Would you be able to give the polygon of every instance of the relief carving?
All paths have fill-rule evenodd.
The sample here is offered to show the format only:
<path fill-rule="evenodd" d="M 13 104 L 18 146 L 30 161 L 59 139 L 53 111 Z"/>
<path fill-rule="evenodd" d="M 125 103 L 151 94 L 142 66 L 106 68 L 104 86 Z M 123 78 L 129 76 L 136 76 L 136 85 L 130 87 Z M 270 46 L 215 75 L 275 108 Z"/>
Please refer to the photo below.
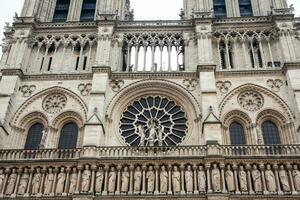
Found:
<path fill-rule="evenodd" d="M 263 98 L 258 92 L 254 91 L 244 91 L 246 92 L 242 92 L 238 97 L 238 102 L 240 106 L 244 109 L 252 112 L 260 110 L 263 106 L 264 104 L 264 100 Z"/>
<path fill-rule="evenodd" d="M 232 85 L 233 84 L 229 81 L 218 81 L 216 84 L 216 86 L 222 94 L 226 94 L 229 90 Z"/>
<path fill-rule="evenodd" d="M 34 85 L 24 85 L 19 88 L 19 89 L 22 93 L 24 98 L 25 97 L 30 97 L 36 89 L 36 86 Z"/>
<path fill-rule="evenodd" d="M 78 89 L 79 91 L 82 96 L 88 96 L 90 93 L 92 89 L 92 85 L 91 83 L 87 83 L 87 84 L 82 83 L 78 85 Z"/>
<path fill-rule="evenodd" d="M 284 84 L 282 80 L 278 79 L 271 79 L 267 80 L 267 86 L 271 88 L 274 92 L 279 92 L 281 88 Z"/>
<path fill-rule="evenodd" d="M 52 94 L 45 97 L 45 98 L 43 102 L 43 109 L 47 112 L 51 114 L 55 114 L 60 112 L 65 108 L 67 101 L 67 97 L 65 95 L 61 94 Z"/>

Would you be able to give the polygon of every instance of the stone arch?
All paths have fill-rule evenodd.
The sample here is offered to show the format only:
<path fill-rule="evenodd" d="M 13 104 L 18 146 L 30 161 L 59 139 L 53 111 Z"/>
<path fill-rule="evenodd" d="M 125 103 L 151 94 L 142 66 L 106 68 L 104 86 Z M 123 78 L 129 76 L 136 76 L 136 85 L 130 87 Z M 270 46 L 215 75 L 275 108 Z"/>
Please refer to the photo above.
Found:
<path fill-rule="evenodd" d="M 34 111 L 34 112 L 28 114 L 20 120 L 20 122 L 18 126 L 13 128 L 18 128 L 27 133 L 27 131 L 33 124 L 37 123 L 41 123 L 44 127 L 48 127 L 49 126 L 49 122 L 47 116 L 43 113 L 38 111 Z"/>

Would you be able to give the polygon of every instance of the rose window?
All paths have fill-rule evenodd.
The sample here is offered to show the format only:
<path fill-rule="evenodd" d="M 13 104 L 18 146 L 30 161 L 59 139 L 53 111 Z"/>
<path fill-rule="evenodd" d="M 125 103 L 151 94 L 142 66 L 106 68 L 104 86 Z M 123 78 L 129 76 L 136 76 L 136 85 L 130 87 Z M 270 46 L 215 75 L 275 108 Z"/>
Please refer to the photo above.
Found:
<path fill-rule="evenodd" d="M 61 111 L 66 106 L 67 100 L 66 96 L 65 96 L 62 94 L 53 94 L 46 97 L 43 102 L 43 107 L 45 111 L 51 114 L 55 114 Z"/>
<path fill-rule="evenodd" d="M 150 96 L 141 98 L 135 101 L 126 108 L 121 117 L 120 124 L 120 132 L 123 139 L 128 145 L 133 146 L 175 146 L 183 142 L 186 136 L 188 128 L 188 124 L 186 114 L 181 107 L 174 102 L 165 97 L 157 96 Z"/>
<path fill-rule="evenodd" d="M 262 96 L 258 93 L 254 91 L 246 91 L 242 93 L 241 93 L 238 98 L 238 103 L 239 101 L 240 106 L 246 110 L 251 111 L 256 111 L 262 108 L 264 103 L 264 100 Z"/>

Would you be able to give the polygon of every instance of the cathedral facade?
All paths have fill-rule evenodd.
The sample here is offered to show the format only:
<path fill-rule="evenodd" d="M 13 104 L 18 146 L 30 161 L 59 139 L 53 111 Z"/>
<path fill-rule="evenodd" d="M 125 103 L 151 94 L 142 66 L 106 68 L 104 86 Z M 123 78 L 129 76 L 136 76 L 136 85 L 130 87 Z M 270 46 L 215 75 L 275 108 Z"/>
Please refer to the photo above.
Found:
<path fill-rule="evenodd" d="M 25 0 L 21 15 L 15 15 L 13 25 L 6 24 L 2 48 L 0 90 L 0 181 L 0 199 L 55 199 L 64 200 L 121 199 L 177 199 L 217 200 L 300 199 L 300 19 L 294 17 L 292 6 L 288 6 L 286 0 L 183 0 L 180 20 L 136 21 L 129 0 Z"/>

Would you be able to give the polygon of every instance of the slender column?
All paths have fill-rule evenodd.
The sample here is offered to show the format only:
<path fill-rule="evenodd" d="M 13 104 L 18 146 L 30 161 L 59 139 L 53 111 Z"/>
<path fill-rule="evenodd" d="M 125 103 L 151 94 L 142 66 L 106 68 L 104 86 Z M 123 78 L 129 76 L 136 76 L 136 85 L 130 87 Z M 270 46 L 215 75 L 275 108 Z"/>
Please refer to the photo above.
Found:
<path fill-rule="evenodd" d="M 246 39 L 243 39 L 242 42 L 243 51 L 244 55 L 244 63 L 245 63 L 248 68 L 249 66 L 247 64 L 247 54 L 248 56 L 246 49 L 246 44 L 245 46 Z"/>
<path fill-rule="evenodd" d="M 208 193 L 212 193 L 213 192 L 211 186 L 211 180 L 210 169 L 211 165 L 212 164 L 208 163 L 205 165 L 206 171 L 207 176 L 206 174 L 207 178 L 207 185 Z"/>
<path fill-rule="evenodd" d="M 104 182 L 104 189 L 102 193 L 102 195 L 106 195 L 104 196 L 108 195 L 108 189 L 107 191 L 108 183 L 108 176 L 109 166 L 105 165 L 104 169 L 105 173 Z"/>
<path fill-rule="evenodd" d="M 258 41 L 259 43 L 259 47 L 261 55 L 262 63 L 263 66 L 261 67 L 265 68 L 266 67 L 265 58 L 264 52 L 263 49 L 262 43 L 261 39 L 262 41 L 261 37 Z"/>
<path fill-rule="evenodd" d="M 195 163 L 193 166 L 193 171 L 194 185 L 194 194 L 199 194 L 197 180 L 197 171 L 198 167 Z"/>
<path fill-rule="evenodd" d="M 131 62 L 130 58 L 131 60 L 131 48 L 129 44 L 128 43 L 127 56 L 127 64 L 126 71 L 129 72 L 130 64 L 130 60 Z"/>
<path fill-rule="evenodd" d="M 272 63 L 272 67 L 275 67 L 273 56 L 272 49 L 271 48 L 270 41 L 271 40 L 267 39 L 268 48 L 269 50 L 270 58 Z"/>
<path fill-rule="evenodd" d="M 160 51 L 160 70 L 158 71 L 163 71 L 163 46 L 161 46 L 159 47 Z"/>
<path fill-rule="evenodd" d="M 250 43 L 252 56 L 253 58 L 254 68 L 257 68 L 257 65 L 255 57 L 253 44 L 253 40 L 251 40 Z"/>
<path fill-rule="evenodd" d="M 222 67 L 222 61 L 220 47 L 220 39 L 218 39 L 217 41 L 218 51 L 219 59 L 219 63 L 220 67 L 219 65 L 220 70 L 224 69 Z"/>
<path fill-rule="evenodd" d="M 261 171 L 263 186 L 263 194 L 269 194 L 268 190 L 267 189 L 265 177 L 265 167 L 262 163 L 259 167 Z"/>
<path fill-rule="evenodd" d="M 290 182 L 291 185 L 292 195 L 297 195 L 298 193 L 295 189 L 294 180 L 293 179 L 292 172 L 292 168 L 293 168 L 291 164 L 287 164 L 287 168 Z"/>
<path fill-rule="evenodd" d="M 25 194 L 24 196 L 27 197 L 29 196 L 31 183 L 32 183 L 32 179 L 34 171 L 34 167 L 30 169 L 29 172 L 29 179 Z"/>
<path fill-rule="evenodd" d="M 172 191 L 172 177 L 171 179 L 172 173 L 172 165 L 169 164 L 168 167 L 168 183 L 169 181 L 168 188 L 168 195 L 172 195 L 173 194 Z"/>
<path fill-rule="evenodd" d="M 241 194 L 240 190 L 239 189 L 238 178 L 237 173 L 237 169 L 238 167 L 235 163 L 233 166 L 234 174 L 235 182 L 236 194 Z"/>
<path fill-rule="evenodd" d="M 141 194 L 143 194 L 141 195 L 146 194 L 146 173 L 147 167 L 148 166 L 144 165 L 142 167 L 142 189 Z"/>
<path fill-rule="evenodd" d="M 151 58 L 151 71 L 153 72 L 157 70 L 157 68 L 156 70 L 154 65 L 155 59 L 155 47 L 153 44 L 151 47 L 151 55 L 152 53 Z"/>
<path fill-rule="evenodd" d="M 54 175 L 54 180 L 52 186 L 51 196 L 55 194 L 55 192 L 56 186 L 55 188 L 56 185 L 57 175 L 59 171 L 59 170 L 56 166 L 54 170 L 53 169 Z"/>
<path fill-rule="evenodd" d="M 230 60 L 229 45 L 229 41 L 227 40 L 225 41 L 226 51 L 226 55 L 228 67 L 229 70 L 232 68 Z"/>
<path fill-rule="evenodd" d="M 96 165 L 92 165 L 91 169 L 92 171 L 92 175 L 90 188 L 90 192 L 88 193 L 94 193 L 95 178 L 95 172 L 97 168 L 97 166 Z"/>
<path fill-rule="evenodd" d="M 91 63 L 90 62 L 91 56 L 92 46 L 90 43 L 89 53 L 88 54 L 87 61 L 86 68 L 90 68 Z"/>
<path fill-rule="evenodd" d="M 130 165 L 129 169 L 130 171 L 129 187 L 129 189 L 128 194 L 130 194 L 128 195 L 133 194 L 133 182 L 134 178 L 133 177 L 134 169 L 135 169 L 134 165 Z"/>
<path fill-rule="evenodd" d="M 158 171 L 159 169 L 159 165 L 155 165 L 154 167 L 155 171 L 155 188 L 154 195 L 159 195 L 159 171 Z"/>
<path fill-rule="evenodd" d="M 64 194 L 62 195 L 66 196 L 68 193 L 69 188 L 69 184 L 70 180 L 69 180 L 71 169 L 72 168 L 68 167 L 66 169 L 66 182 L 65 183 Z"/>
<path fill-rule="evenodd" d="M 143 47 L 144 51 L 144 59 L 143 68 L 143 72 L 147 71 L 146 70 L 147 56 L 147 46 L 145 46 Z"/>
<path fill-rule="evenodd" d="M 121 181 L 121 172 L 122 166 L 120 165 L 117 166 L 117 172 L 118 170 L 117 175 L 117 186 L 115 194 L 118 195 L 120 195 L 120 191 Z"/>
<path fill-rule="evenodd" d="M 46 50 L 45 57 L 44 61 L 40 68 L 40 71 L 42 71 L 44 67 L 47 62 L 48 54 L 49 48 L 50 47 L 46 46 Z"/>
<path fill-rule="evenodd" d="M 18 169 L 17 172 L 17 179 L 15 184 L 14 191 L 12 195 L 12 197 L 16 197 L 19 183 L 21 174 L 22 174 L 23 170 L 22 169 Z"/>
<path fill-rule="evenodd" d="M 184 179 L 185 181 L 184 173 L 185 167 L 182 163 L 180 166 L 181 181 L 181 193 L 182 195 L 185 194 L 185 186 L 184 181 L 185 183 Z"/>
<path fill-rule="evenodd" d="M 4 195 L 5 189 L 5 185 L 6 187 L 8 177 L 10 172 L 10 169 L 5 169 L 4 173 L 5 175 L 3 185 L 1 189 L 1 192 L 0 197 L 3 197 Z"/>
<path fill-rule="evenodd" d="M 251 172 L 251 165 L 249 164 L 247 164 L 246 167 L 247 172 L 248 180 L 249 194 L 255 194 L 254 190 L 253 189 L 252 183 L 251 179 L 252 181 Z"/>
<path fill-rule="evenodd" d="M 139 51 L 139 47 L 140 46 L 136 45 L 135 52 L 135 62 L 134 71 L 138 71 L 138 59 Z"/>
<path fill-rule="evenodd" d="M 225 168 L 225 164 L 223 163 L 221 164 L 220 165 L 222 180 L 222 193 L 227 193 L 226 184 L 225 178 L 225 174 L 224 170 Z"/>
<path fill-rule="evenodd" d="M 177 68 L 176 66 L 177 71 L 180 71 L 179 64 L 179 48 L 180 47 L 176 46 L 176 64 Z"/>
<path fill-rule="evenodd" d="M 39 66 L 37 60 L 38 62 L 39 53 L 40 55 L 40 50 L 41 46 L 39 44 L 37 47 L 37 52 L 36 56 L 34 60 L 35 66 L 35 67 L 37 70 Z"/>
<path fill-rule="evenodd" d="M 75 70 L 80 70 L 81 67 L 83 67 L 83 62 L 82 64 L 83 58 L 83 46 L 81 46 L 80 49 L 79 62 L 78 61 L 79 65 L 78 63 L 78 69 Z"/>
<path fill-rule="evenodd" d="M 40 188 L 39 193 L 37 196 L 42 196 L 43 192 L 44 183 L 45 177 L 45 175 L 47 171 L 48 170 L 44 167 L 41 171 L 42 175 L 41 184 L 39 190 Z"/>
<path fill-rule="evenodd" d="M 168 47 L 168 70 L 170 73 L 171 69 L 171 49 L 172 49 L 170 45 Z"/>
<path fill-rule="evenodd" d="M 78 166 L 78 173 L 77 182 L 75 194 L 79 194 L 80 192 L 80 184 L 81 180 L 80 182 L 81 178 L 81 175 L 83 167 L 84 166 Z"/>
<path fill-rule="evenodd" d="M 60 68 L 63 68 L 64 66 L 65 57 L 66 45 L 68 44 L 64 44 L 63 47 L 63 51 L 61 59 L 61 64 Z"/>
<path fill-rule="evenodd" d="M 279 178 L 278 170 L 278 166 L 279 165 L 275 164 L 274 163 L 273 168 L 275 172 L 276 182 L 277 186 L 277 190 L 278 194 L 283 195 L 283 190 L 282 192 Z"/>
<path fill-rule="evenodd" d="M 237 53 L 238 52 L 237 45 L 237 38 L 234 38 L 233 42 L 234 41 L 233 47 L 234 45 L 234 53 L 233 51 L 234 55 L 235 60 L 234 58 L 235 63 L 232 64 L 235 65 L 231 67 L 233 68 L 239 68 L 239 64 L 240 64 L 237 59 L 238 58 Z"/>

